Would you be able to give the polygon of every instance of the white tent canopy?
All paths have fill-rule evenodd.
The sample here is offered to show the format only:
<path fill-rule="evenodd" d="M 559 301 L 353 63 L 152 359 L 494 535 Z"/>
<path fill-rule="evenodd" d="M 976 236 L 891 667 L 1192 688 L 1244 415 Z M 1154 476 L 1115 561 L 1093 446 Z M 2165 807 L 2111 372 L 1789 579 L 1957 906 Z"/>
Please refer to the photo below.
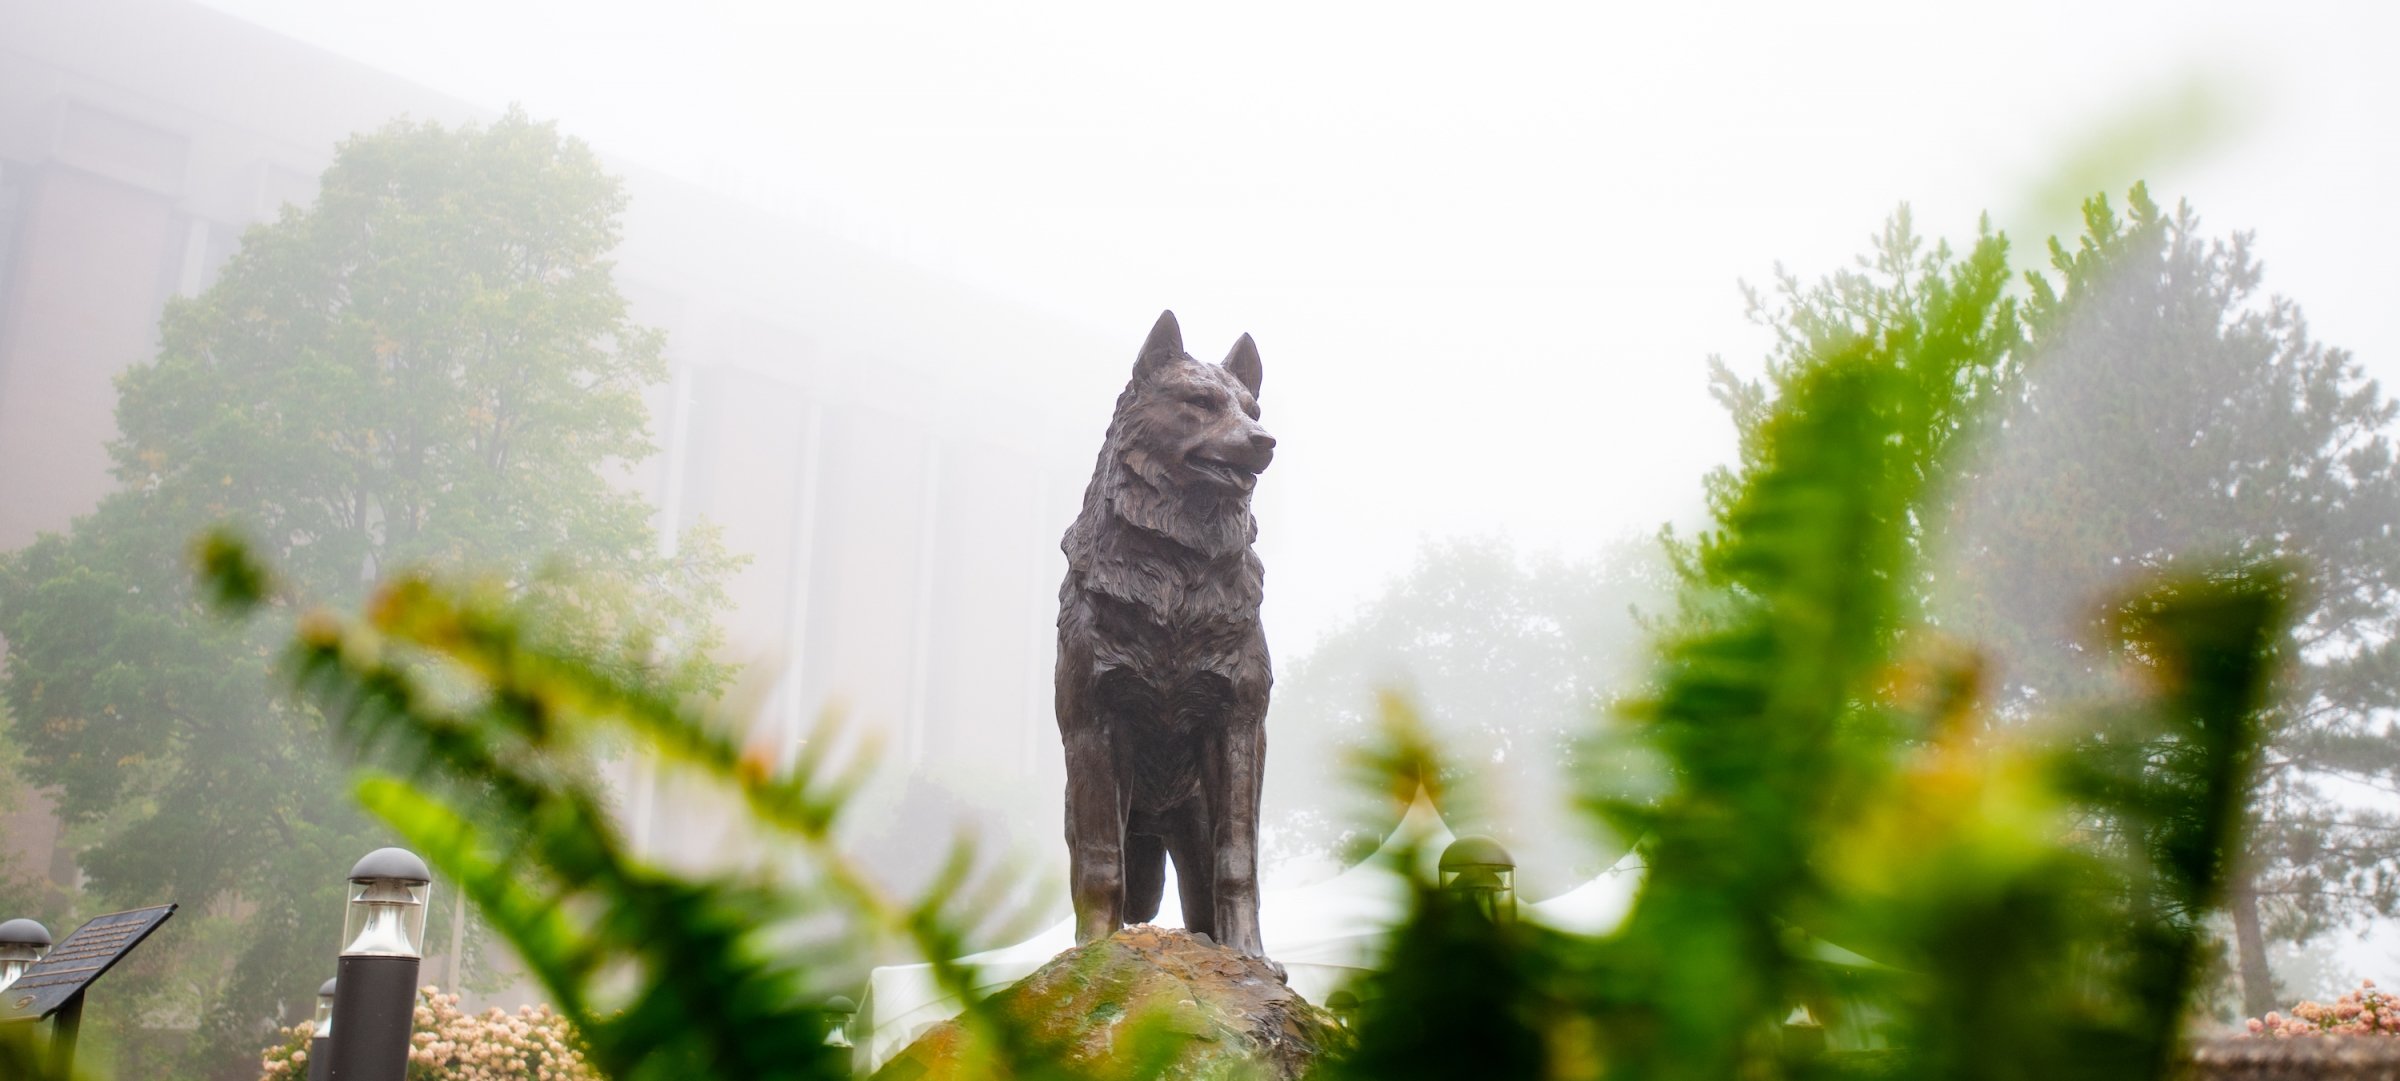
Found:
<path fill-rule="evenodd" d="M 1261 934 L 1267 953 L 1285 968 L 1290 988 L 1317 1004 L 1373 966 L 1384 934 L 1406 916 L 1410 897 L 1406 880 L 1392 872 L 1402 850 L 1414 846 L 1425 874 L 1454 836 L 1422 790 L 1374 856 L 1327 879 L 1304 886 L 1264 892 L 1261 899 Z M 884 966 L 873 970 L 858 1022 L 866 1032 L 867 1069 L 879 1068 L 928 1028 L 958 1014 L 963 1003 L 939 987 L 930 964 Z M 1640 879 L 1638 863 L 1630 853 L 1618 865 L 1576 890 L 1525 909 L 1529 917 L 1562 930 L 1591 934 L 1609 931 L 1624 917 Z M 962 958 L 975 971 L 975 995 L 989 994 L 1016 983 L 1074 945 L 1074 924 L 1070 917 L 1019 943 Z M 1170 881 L 1156 922 L 1164 925 L 1181 925 L 1180 904 Z"/>
<path fill-rule="evenodd" d="M 1556 929 L 1583 935 L 1597 936 L 1613 932 L 1628 915 L 1644 878 L 1644 866 L 1635 852 L 1629 851 L 1612 866 L 1591 880 L 1566 893 L 1526 907 L 1525 912 L 1535 921 Z"/>

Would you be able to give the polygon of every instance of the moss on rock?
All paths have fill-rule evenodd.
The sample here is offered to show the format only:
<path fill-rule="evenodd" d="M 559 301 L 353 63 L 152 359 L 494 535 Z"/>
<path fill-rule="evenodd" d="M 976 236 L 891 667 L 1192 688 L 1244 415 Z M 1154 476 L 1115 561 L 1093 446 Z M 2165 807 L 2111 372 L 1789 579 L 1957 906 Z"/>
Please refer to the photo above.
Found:
<path fill-rule="evenodd" d="M 1186 932 L 1143 925 L 1125 929 L 1108 939 L 1070 950 L 984 1004 L 984 1010 L 1021 1034 L 1026 1047 L 1084 1075 L 1174 1079 L 1254 1078 L 1281 1081 L 1305 1077 L 1322 1058 L 1347 1046 L 1349 1037 L 1329 1013 L 1293 993 L 1272 966 Z M 928 1031 L 874 1075 L 876 1081 L 941 1081 L 1005 1077 L 996 1050 L 971 1037 L 969 1027 L 954 1019 Z"/>

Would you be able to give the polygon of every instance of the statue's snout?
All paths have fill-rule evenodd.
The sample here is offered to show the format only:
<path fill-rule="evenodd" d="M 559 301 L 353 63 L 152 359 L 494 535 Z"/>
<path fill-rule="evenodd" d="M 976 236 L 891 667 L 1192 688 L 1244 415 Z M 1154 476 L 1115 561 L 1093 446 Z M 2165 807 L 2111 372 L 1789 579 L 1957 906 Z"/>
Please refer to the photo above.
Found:
<path fill-rule="evenodd" d="M 1255 474 L 1263 472 L 1272 462 L 1277 444 L 1275 437 L 1253 421 L 1247 425 L 1241 441 L 1225 458 L 1228 462 Z"/>

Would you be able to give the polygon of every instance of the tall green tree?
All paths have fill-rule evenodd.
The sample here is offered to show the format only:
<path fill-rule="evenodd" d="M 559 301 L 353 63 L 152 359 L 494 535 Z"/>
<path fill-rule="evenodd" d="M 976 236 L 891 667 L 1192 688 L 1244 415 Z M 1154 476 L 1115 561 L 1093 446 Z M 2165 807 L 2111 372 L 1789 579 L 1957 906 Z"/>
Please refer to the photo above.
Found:
<path fill-rule="evenodd" d="M 2253 825 L 2228 896 L 2246 1012 L 2255 1017 L 2278 1005 L 2265 943 L 2302 942 L 2323 931 L 2400 909 L 2400 818 L 2360 801 L 2359 792 L 2400 789 L 2400 646 L 2400 469 L 2390 439 L 2396 407 L 2346 351 L 2315 341 L 2297 304 L 2262 292 L 2263 271 L 2246 234 L 2210 239 L 2189 206 L 2163 209 L 2136 185 L 2121 217 L 2105 196 L 2086 204 L 2084 234 L 2072 247 L 2053 241 L 2050 275 L 2029 275 L 2028 354 L 2000 434 L 1960 500 L 1949 531 L 1950 567 L 1941 592 L 1949 621 L 2000 650 L 2004 690 L 2018 703 L 2089 698 L 2107 687 L 2093 600 L 2133 575 L 2178 570 L 2194 557 L 2283 560 L 2304 574 L 2301 604 L 2281 648 L 2287 677 L 2266 720 L 2266 747 L 2252 799 Z"/>
<path fill-rule="evenodd" d="M 1934 403 L 1910 443 L 1906 466 L 1921 483 L 1934 481 L 1932 473 L 1976 422 L 2003 402 L 2017 381 L 2024 343 L 2017 301 L 1999 292 L 1984 306 L 1959 303 L 1960 297 L 1990 286 L 1989 275 L 2006 272 L 2004 241 L 1983 221 L 1975 244 L 1963 260 L 1945 241 L 1929 243 L 1916 232 L 1909 207 L 1902 205 L 1854 264 L 1809 285 L 1778 265 L 1772 296 L 1745 288 L 1749 317 L 1775 335 L 1761 378 L 1741 379 L 1719 358 L 1710 358 L 1712 396 L 1730 413 L 1739 434 L 1739 463 L 1712 471 L 1705 481 L 1708 507 L 1720 519 L 1731 511 L 1744 477 L 1773 465 L 1764 427 L 1790 388 L 1824 357 L 1860 341 L 1898 333 L 1947 336 L 1954 352 L 1929 362 L 1919 352 L 1903 350 L 1893 358 L 1901 377 Z M 1923 532 L 1914 522 L 1902 533 L 1920 582 L 1924 581 Z M 1687 579 L 1698 574 L 1695 550 L 1673 545 Z M 1952 461 L 1943 480 L 1959 475 L 1960 466 Z"/>
<path fill-rule="evenodd" d="M 2296 304 L 2261 294 L 2262 271 L 2245 235 L 2209 240 L 2188 206 L 2167 213 L 2136 185 L 2121 218 L 2104 196 L 2087 203 L 2084 234 L 2072 247 L 2053 240 L 2050 273 L 2028 273 L 2023 309 L 1995 328 L 1961 378 L 1988 422 L 1978 428 L 1953 419 L 1940 430 L 1979 445 L 1953 469 L 1951 498 L 1911 525 L 1910 543 L 1939 556 L 1923 562 L 1912 594 L 1939 629 L 1988 653 L 1987 678 L 2003 716 L 2024 716 L 2115 692 L 2106 600 L 2144 576 L 2185 571 L 2197 560 L 2282 561 L 2303 574 L 2293 625 L 2279 646 L 2288 676 L 2268 716 L 2244 857 L 2236 864 L 2227 897 L 2248 1013 L 2256 1016 L 2277 1005 L 2265 942 L 2293 941 L 2400 906 L 2400 820 L 2361 804 L 2354 793 L 2400 786 L 2400 748 L 2389 713 L 2400 701 L 2400 581 L 2400 475 L 2388 434 L 2395 409 L 2346 352 L 2313 341 Z M 1781 274 L 1771 299 L 1753 298 L 1753 314 L 1779 336 L 1764 378 L 1744 381 L 1717 365 L 1716 392 L 1745 434 L 1745 448 L 1812 343 L 1878 332 L 1911 306 L 1949 254 L 1916 238 L 1903 209 L 1856 267 L 1809 286 Z"/>
<path fill-rule="evenodd" d="M 385 837 L 356 812 L 316 711 L 271 689 L 271 630 L 212 619 L 192 587 L 188 546 L 211 523 L 226 522 L 280 561 L 293 596 L 356 599 L 371 579 L 403 565 L 470 566 L 499 577 L 560 643 L 636 659 L 629 675 L 681 693 L 712 694 L 727 674 L 708 657 L 727 559 L 705 534 L 662 557 L 646 502 L 620 484 L 622 466 L 653 454 L 641 391 L 664 378 L 661 334 L 632 322 L 611 274 L 624 193 L 587 147 L 515 111 L 484 127 L 401 122 L 342 143 L 314 204 L 250 232 L 213 288 L 166 310 L 158 358 L 122 376 L 112 461 L 119 488 L 64 535 L 47 535 L 0 563 L 0 630 L 11 651 L 3 689 L 29 780 L 52 789 L 85 846 L 79 855 L 95 906 L 178 901 L 192 917 L 167 1013 L 201 1018 L 197 1071 L 232 1078 L 253 1064 L 258 1031 L 304 1012 L 337 947 L 341 871 Z"/>

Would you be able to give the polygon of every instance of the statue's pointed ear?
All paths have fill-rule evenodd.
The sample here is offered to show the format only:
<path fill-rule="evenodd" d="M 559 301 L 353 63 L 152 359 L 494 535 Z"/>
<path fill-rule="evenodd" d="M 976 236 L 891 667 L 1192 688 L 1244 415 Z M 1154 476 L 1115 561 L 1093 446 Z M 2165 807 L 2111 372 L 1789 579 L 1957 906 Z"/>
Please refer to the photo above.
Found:
<path fill-rule="evenodd" d="M 1253 397 L 1259 396 L 1263 373 L 1262 364 L 1255 342 L 1249 334 L 1245 332 L 1235 344 L 1223 364 L 1250 392 Z"/>
<path fill-rule="evenodd" d="M 1136 373 L 1140 374 L 1156 364 L 1174 359 L 1184 354 L 1179 326 L 1173 312 L 1169 310 L 1161 313 L 1137 355 Z"/>

